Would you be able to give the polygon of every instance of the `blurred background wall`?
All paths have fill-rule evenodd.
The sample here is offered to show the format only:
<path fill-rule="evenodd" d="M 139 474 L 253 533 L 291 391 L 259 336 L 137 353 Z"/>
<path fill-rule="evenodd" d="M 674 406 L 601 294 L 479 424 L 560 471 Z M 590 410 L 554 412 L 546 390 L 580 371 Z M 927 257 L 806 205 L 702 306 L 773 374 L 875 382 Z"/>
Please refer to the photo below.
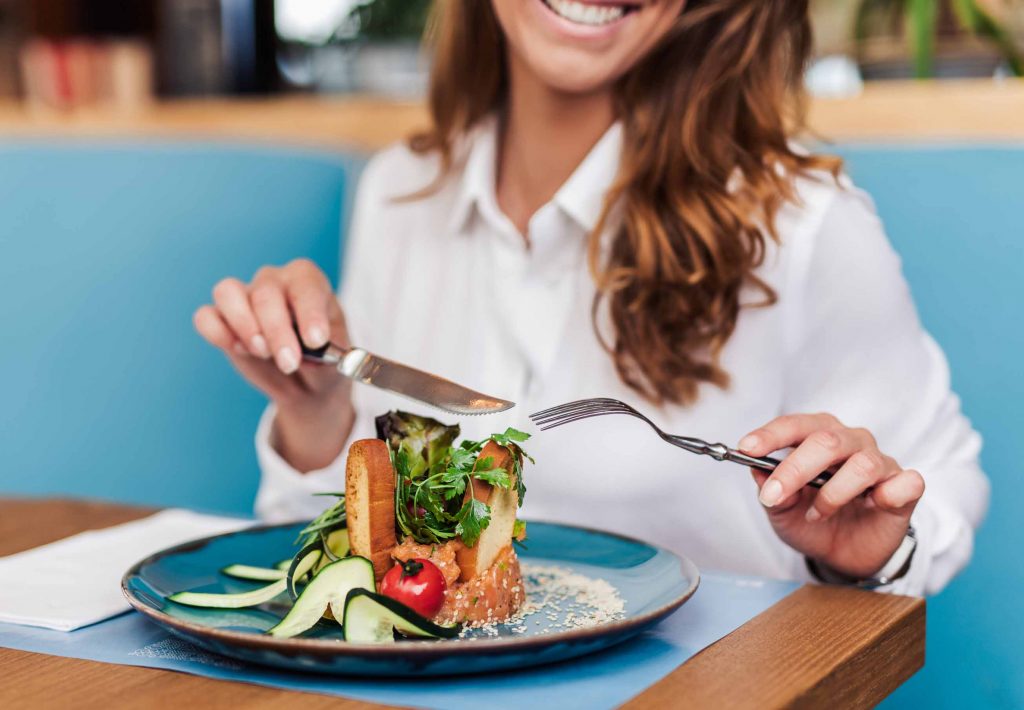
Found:
<path fill-rule="evenodd" d="M 309 255 L 337 278 L 348 201 L 366 153 L 399 138 L 424 121 L 422 101 L 428 67 L 418 43 L 430 0 L 0 0 L 0 310 L 4 335 L 0 366 L 0 495 L 63 494 L 244 512 L 251 509 L 256 473 L 250 438 L 263 404 L 191 330 L 190 313 L 221 275 L 248 277 L 259 264 Z M 874 195 L 928 326 L 947 351 L 965 410 L 986 438 L 984 463 L 993 483 L 993 504 L 971 567 L 929 605 L 928 665 L 886 703 L 890 707 L 1024 707 L 1024 627 L 1018 599 L 1024 576 L 1017 551 L 1024 537 L 1018 520 L 1024 494 L 1016 483 L 1024 349 L 1017 310 L 1024 299 L 1024 80 L 1024 0 L 813 0 L 817 56 L 808 73 L 810 130 L 806 139 L 844 157 L 852 177 Z"/>

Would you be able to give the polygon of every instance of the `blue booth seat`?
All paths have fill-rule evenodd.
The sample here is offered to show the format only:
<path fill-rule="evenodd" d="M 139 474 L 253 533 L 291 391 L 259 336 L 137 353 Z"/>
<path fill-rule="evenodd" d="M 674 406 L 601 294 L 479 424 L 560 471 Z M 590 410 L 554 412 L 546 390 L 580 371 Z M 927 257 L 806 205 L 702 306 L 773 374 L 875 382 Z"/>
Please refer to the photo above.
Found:
<path fill-rule="evenodd" d="M 0 305 L 3 345 L 0 349 L 0 495 L 61 493 L 163 505 L 180 505 L 244 513 L 250 511 L 257 478 L 251 438 L 263 403 L 192 330 L 190 316 L 218 278 L 233 274 L 247 279 L 259 265 L 310 256 L 336 277 L 344 195 L 353 160 L 282 151 L 204 146 L 102 145 L 49 145 L 0 147 Z M 1024 149 L 1011 147 L 915 148 L 846 146 L 839 148 L 855 180 L 872 194 L 903 261 L 925 323 L 947 351 L 966 412 L 986 438 L 983 461 L 993 483 L 993 505 L 970 569 L 930 603 L 927 667 L 887 702 L 892 707 L 1024 707 L 1024 673 L 1019 659 L 1024 633 L 1019 604 L 1024 568 L 1018 564 L 1024 491 L 1018 480 L 1024 338 L 1019 311 L 1024 301 Z"/>
<path fill-rule="evenodd" d="M 343 206 L 348 180 L 344 158 L 259 148 L 143 144 L 90 146 L 63 144 L 0 146 L 0 308 L 3 312 L 0 357 L 0 452 L 0 494 L 60 493 L 161 505 L 180 505 L 250 514 L 257 478 L 252 436 L 264 399 L 235 375 L 229 363 L 195 334 L 190 317 L 219 279 L 232 274 L 247 280 L 261 264 L 280 264 L 301 255 L 314 259 L 337 279 Z"/>
<path fill-rule="evenodd" d="M 950 361 L 953 385 L 961 397 L 963 409 L 984 438 L 982 463 L 992 482 L 992 499 L 987 521 L 978 536 L 972 565 L 944 592 L 928 603 L 927 666 L 888 700 L 887 707 L 972 708 L 1024 708 L 1024 617 L 1021 613 L 1020 590 L 1024 588 L 1024 567 L 1019 562 L 1024 530 L 1020 523 L 1024 502 L 1024 488 L 1020 483 L 1021 428 L 1024 424 L 1024 330 L 1020 311 L 1024 305 L 1024 146 L 922 147 L 844 146 L 839 151 L 855 181 L 872 194 L 892 240 L 900 254 L 923 321 L 943 347 Z"/>

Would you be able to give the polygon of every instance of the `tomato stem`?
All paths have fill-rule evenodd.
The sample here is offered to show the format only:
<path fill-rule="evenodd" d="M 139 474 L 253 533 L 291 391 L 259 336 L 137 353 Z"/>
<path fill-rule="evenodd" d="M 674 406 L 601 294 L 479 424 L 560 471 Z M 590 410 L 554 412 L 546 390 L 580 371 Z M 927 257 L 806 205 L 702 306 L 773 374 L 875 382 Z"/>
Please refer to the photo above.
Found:
<path fill-rule="evenodd" d="M 423 569 L 423 564 L 415 559 L 410 559 L 403 563 L 402 568 L 402 577 L 404 578 L 417 576 Z"/>

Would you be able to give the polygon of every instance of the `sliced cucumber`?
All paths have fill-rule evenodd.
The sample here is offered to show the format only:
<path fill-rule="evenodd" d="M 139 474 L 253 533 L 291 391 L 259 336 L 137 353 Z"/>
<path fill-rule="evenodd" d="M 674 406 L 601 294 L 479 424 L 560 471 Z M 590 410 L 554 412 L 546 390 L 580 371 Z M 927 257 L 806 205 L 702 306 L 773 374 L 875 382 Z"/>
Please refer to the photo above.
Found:
<path fill-rule="evenodd" d="M 350 552 L 350 546 L 348 533 L 347 529 L 342 528 L 331 532 L 325 536 L 321 535 L 321 548 L 325 553 L 314 568 L 314 574 L 324 567 L 333 562 L 348 556 Z"/>
<path fill-rule="evenodd" d="M 287 573 L 286 570 L 274 568 L 266 568 L 240 564 L 232 564 L 220 570 L 222 574 L 233 578 L 254 581 L 275 581 L 285 579 Z"/>
<path fill-rule="evenodd" d="M 297 585 L 305 573 L 316 568 L 317 564 L 323 556 L 319 541 L 318 540 L 301 549 L 292 560 L 285 576 L 286 588 L 293 601 L 299 597 Z M 307 567 L 307 560 L 312 560 Z"/>
<path fill-rule="evenodd" d="M 461 625 L 442 626 L 432 622 L 396 600 L 364 589 L 354 589 L 348 593 L 345 604 L 343 627 L 343 634 L 346 641 L 357 643 L 393 643 L 395 629 L 408 636 L 427 638 L 455 638 L 461 630 Z"/>
<path fill-rule="evenodd" d="M 274 566 L 275 569 L 282 570 L 286 572 L 291 565 L 294 558 L 289 558 L 278 562 Z"/>
<path fill-rule="evenodd" d="M 248 592 L 231 594 L 215 593 L 181 592 L 169 596 L 168 600 L 182 605 L 209 608 L 241 608 L 255 606 L 269 601 L 280 594 L 286 591 L 286 581 L 282 579 L 269 585 L 252 590 Z"/>
<path fill-rule="evenodd" d="M 241 608 L 255 606 L 269 601 L 283 592 L 287 590 L 287 579 L 281 579 L 269 585 L 246 592 L 231 594 L 188 592 L 181 592 L 168 596 L 168 600 L 182 605 L 210 608 Z M 310 571 L 319 558 L 318 550 L 315 555 L 311 553 L 304 556 L 295 566 L 295 576 L 300 578 Z"/>
<path fill-rule="evenodd" d="M 350 551 L 349 535 L 346 528 L 341 528 L 328 533 L 321 531 L 320 536 L 325 553 L 325 557 L 331 561 L 335 561 L 348 555 Z"/>
<path fill-rule="evenodd" d="M 374 576 L 372 563 L 366 558 L 356 556 L 345 558 L 329 564 L 317 573 L 296 600 L 292 608 L 279 624 L 267 631 L 270 635 L 281 638 L 293 637 L 313 627 L 329 607 L 337 620 L 342 624 L 346 597 L 354 589 L 363 589 L 374 590 Z"/>

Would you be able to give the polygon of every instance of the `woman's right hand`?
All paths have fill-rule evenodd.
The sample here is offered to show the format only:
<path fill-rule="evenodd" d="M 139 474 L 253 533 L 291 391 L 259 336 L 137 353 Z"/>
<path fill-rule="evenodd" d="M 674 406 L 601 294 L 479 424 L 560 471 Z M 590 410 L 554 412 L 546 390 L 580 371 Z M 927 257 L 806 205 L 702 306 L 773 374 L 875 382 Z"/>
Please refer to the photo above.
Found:
<path fill-rule="evenodd" d="M 207 341 L 224 351 L 234 366 L 250 383 L 269 397 L 277 407 L 271 443 L 294 468 L 305 471 L 321 468 L 335 459 L 348 437 L 354 417 L 351 401 L 351 381 L 338 375 L 334 367 L 303 361 L 293 319 L 304 343 L 311 348 L 319 347 L 330 341 L 345 347 L 350 345 L 343 313 L 328 279 L 314 263 L 306 259 L 298 259 L 282 267 L 262 267 L 248 284 L 234 278 L 223 279 L 213 287 L 213 303 L 200 307 L 192 317 L 196 329 Z"/>

